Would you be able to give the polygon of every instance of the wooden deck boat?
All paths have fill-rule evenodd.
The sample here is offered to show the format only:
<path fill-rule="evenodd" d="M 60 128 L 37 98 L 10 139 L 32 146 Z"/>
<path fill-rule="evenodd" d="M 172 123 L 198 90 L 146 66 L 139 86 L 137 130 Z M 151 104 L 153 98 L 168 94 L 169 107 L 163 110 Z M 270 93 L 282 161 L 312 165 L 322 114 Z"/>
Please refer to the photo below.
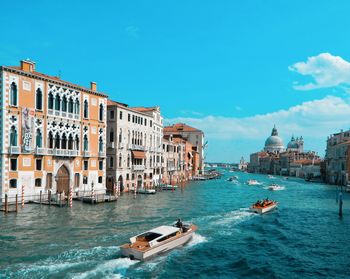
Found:
<path fill-rule="evenodd" d="M 130 238 L 130 243 L 125 244 L 120 246 L 122 255 L 131 259 L 145 260 L 149 258 L 183 245 L 189 241 L 192 237 L 193 233 L 197 230 L 196 226 L 192 224 L 183 224 L 182 228 L 176 227 L 175 225 L 169 226 L 164 225 L 150 230 Z"/>
<path fill-rule="evenodd" d="M 252 211 L 261 214 L 268 212 L 276 208 L 278 204 L 278 202 L 271 200 L 264 199 L 266 200 L 256 202 L 256 203 L 251 206 L 250 209 Z"/>

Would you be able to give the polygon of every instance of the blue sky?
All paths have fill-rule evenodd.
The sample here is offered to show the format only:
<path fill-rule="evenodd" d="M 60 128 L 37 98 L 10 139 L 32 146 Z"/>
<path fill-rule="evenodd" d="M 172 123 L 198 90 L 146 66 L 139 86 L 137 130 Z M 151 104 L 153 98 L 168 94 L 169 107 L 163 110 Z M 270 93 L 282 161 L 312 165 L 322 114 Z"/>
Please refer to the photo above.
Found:
<path fill-rule="evenodd" d="M 17 65 L 22 58 L 30 58 L 37 62 L 37 70 L 54 76 L 61 72 L 62 79 L 88 86 L 90 80 L 97 81 L 99 90 L 109 94 L 111 98 L 131 105 L 160 106 L 167 123 L 183 121 L 203 129 L 209 142 L 207 153 L 207 161 L 237 161 L 241 155 L 248 156 L 251 152 L 260 150 L 275 122 L 286 144 L 292 134 L 304 136 L 306 149 L 315 150 L 323 154 L 327 134 L 350 128 L 348 77 L 350 56 L 350 38 L 348 34 L 350 1 L 202 1 L 46 1 L 19 1 L 2 3 L 1 24 L 4 28 L 0 37 L 0 65 Z"/>

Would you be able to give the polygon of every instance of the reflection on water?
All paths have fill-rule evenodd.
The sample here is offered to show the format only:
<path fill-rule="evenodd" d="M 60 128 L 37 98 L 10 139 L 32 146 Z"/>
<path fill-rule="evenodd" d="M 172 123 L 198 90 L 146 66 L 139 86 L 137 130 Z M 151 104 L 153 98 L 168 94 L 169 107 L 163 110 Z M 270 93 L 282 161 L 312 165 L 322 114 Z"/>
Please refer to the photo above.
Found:
<path fill-rule="evenodd" d="M 174 192 L 168 191 L 159 192 L 155 195 L 139 195 L 135 200 L 132 194 L 124 194 L 117 203 L 111 203 L 92 205 L 75 202 L 72 209 L 33 205 L 27 205 L 17 216 L 12 214 L 0 216 L 0 278 L 170 278 L 185 278 L 198 276 L 227 278 L 248 276 L 260 278 L 283 277 L 350 277 L 348 266 L 350 262 L 350 245 L 347 236 L 350 232 L 350 211 L 349 194 L 344 194 L 344 217 L 341 221 L 337 215 L 336 193 L 334 187 L 320 184 L 308 184 L 301 180 L 285 180 L 278 177 L 272 180 L 265 176 L 239 173 L 239 183 L 225 181 L 233 173 L 227 173 L 221 180 L 194 182 Z M 194 223 L 200 227 L 190 242 L 185 246 L 146 262 L 131 260 L 120 256 L 119 245 L 128 241 L 129 237 L 156 226 L 170 223 L 179 217 Z M 266 197 L 278 200 L 280 204 L 277 210 L 262 216 L 249 212 L 249 204 Z M 284 191 L 269 191 L 265 189 L 272 183 L 276 183 L 284 187 Z M 244 183 L 249 179 L 257 179 L 263 185 L 249 186 Z"/>

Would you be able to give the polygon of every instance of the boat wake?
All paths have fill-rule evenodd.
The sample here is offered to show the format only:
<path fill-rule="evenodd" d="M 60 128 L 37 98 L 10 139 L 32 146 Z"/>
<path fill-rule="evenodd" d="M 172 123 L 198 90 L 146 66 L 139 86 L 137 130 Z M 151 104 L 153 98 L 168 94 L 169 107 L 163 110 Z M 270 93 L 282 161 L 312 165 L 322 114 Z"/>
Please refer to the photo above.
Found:
<path fill-rule="evenodd" d="M 214 224 L 217 225 L 222 225 L 224 226 L 234 224 L 238 224 L 256 215 L 253 212 L 249 211 L 249 208 L 240 208 L 239 210 L 235 210 L 227 213 L 222 216 L 220 216 L 220 219 L 215 221 Z"/>
<path fill-rule="evenodd" d="M 190 240 L 186 246 L 187 247 L 189 248 L 197 245 L 203 243 L 208 242 L 207 238 L 197 233 L 193 233 L 191 240 Z"/>

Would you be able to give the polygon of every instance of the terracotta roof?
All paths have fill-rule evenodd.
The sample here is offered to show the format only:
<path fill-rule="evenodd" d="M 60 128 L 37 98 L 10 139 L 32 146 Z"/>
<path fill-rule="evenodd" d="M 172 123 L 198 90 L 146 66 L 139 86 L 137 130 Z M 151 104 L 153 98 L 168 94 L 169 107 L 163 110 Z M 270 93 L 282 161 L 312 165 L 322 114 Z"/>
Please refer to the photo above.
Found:
<path fill-rule="evenodd" d="M 23 71 L 21 67 L 17 66 L 5 66 L 5 68 L 7 68 L 19 71 L 24 73 L 29 74 L 52 80 L 57 82 L 64 83 L 68 85 L 72 86 L 98 94 L 107 95 L 104 93 L 97 91 L 96 92 L 91 90 L 91 88 L 86 87 L 82 86 L 66 81 L 63 80 L 56 76 L 52 76 L 41 73 L 36 71 L 28 72 L 27 71 Z"/>
<path fill-rule="evenodd" d="M 164 127 L 163 131 L 166 132 L 170 133 L 183 132 L 203 132 L 200 130 L 195 128 L 188 125 L 184 123 L 178 123 L 173 125 Z"/>
<path fill-rule="evenodd" d="M 111 106 L 120 105 L 126 107 L 128 107 L 128 105 L 124 103 L 118 102 L 108 99 L 107 102 L 107 106 Z"/>
<path fill-rule="evenodd" d="M 155 107 L 132 107 L 131 109 L 141 112 L 148 112 L 153 111 L 158 109 Z"/>

